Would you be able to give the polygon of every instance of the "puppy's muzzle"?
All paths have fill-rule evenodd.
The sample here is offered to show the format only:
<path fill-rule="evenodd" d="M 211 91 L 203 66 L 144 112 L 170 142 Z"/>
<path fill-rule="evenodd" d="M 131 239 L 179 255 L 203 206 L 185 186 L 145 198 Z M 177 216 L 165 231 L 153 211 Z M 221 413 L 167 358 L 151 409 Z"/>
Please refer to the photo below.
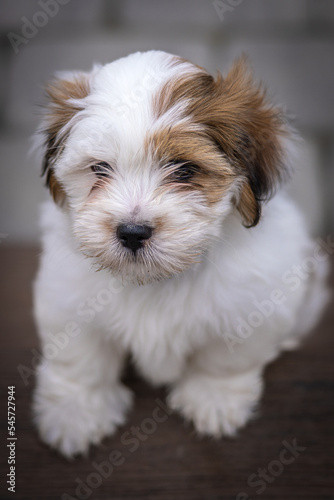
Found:
<path fill-rule="evenodd" d="M 146 225 L 130 224 L 120 224 L 117 228 L 117 236 L 123 246 L 130 249 L 134 254 L 139 249 L 143 247 L 144 241 L 150 239 L 152 235 L 152 228 Z"/>

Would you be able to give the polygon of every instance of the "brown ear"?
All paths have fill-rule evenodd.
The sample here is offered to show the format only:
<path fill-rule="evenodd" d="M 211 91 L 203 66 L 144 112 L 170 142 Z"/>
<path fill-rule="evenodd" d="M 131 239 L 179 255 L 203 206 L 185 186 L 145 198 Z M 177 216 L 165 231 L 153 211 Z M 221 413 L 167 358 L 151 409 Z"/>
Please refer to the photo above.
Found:
<path fill-rule="evenodd" d="M 65 200 L 65 193 L 63 188 L 55 176 L 55 164 L 62 152 L 64 148 L 66 140 L 69 134 L 69 130 L 66 126 L 72 119 L 83 107 L 79 101 L 87 96 L 90 90 L 88 73 L 75 73 L 67 79 L 57 78 L 49 84 L 46 89 L 48 100 L 44 125 L 42 132 L 45 137 L 45 152 L 42 169 L 42 173 L 46 178 L 46 183 L 56 203 L 62 205 Z"/>
<path fill-rule="evenodd" d="M 237 201 L 237 207 L 243 218 L 245 226 L 252 227 L 258 223 L 261 213 L 261 203 L 272 195 L 276 187 L 285 177 L 287 172 L 284 163 L 284 155 L 281 139 L 288 136 L 288 128 L 280 110 L 268 104 L 264 90 L 261 86 L 254 84 L 252 76 L 247 66 L 245 58 L 241 58 L 235 63 L 225 79 L 218 75 L 214 82 L 214 86 L 211 92 L 213 96 L 211 104 L 208 110 L 210 133 L 224 154 L 230 160 L 242 182 L 239 197 Z"/>

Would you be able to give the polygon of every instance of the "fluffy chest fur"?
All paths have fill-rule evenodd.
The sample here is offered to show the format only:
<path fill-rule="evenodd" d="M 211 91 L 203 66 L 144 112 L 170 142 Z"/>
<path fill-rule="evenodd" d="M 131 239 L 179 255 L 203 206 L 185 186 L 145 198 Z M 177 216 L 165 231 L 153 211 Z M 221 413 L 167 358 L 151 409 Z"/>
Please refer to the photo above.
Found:
<path fill-rule="evenodd" d="M 281 304 L 275 306 L 275 314 L 265 318 L 265 327 L 256 329 L 247 341 L 248 355 L 247 364 L 251 364 L 269 341 L 275 349 L 283 342 L 297 319 L 289 307 L 300 307 L 304 296 L 304 286 L 293 292 L 284 281 L 284 272 L 290 269 L 294 263 L 302 262 L 310 250 L 309 240 L 304 237 L 303 223 L 297 211 L 284 196 L 279 196 L 265 209 L 262 225 L 251 232 L 236 223 L 238 219 L 237 214 L 231 214 L 215 243 L 195 267 L 169 279 L 142 285 L 115 277 L 106 270 L 97 272 L 92 263 L 81 257 L 76 244 L 72 237 L 66 216 L 51 203 L 44 207 L 45 257 L 51 275 L 47 275 L 42 287 L 48 291 L 47 300 L 57 301 L 57 309 L 68 314 L 84 329 L 88 328 L 98 335 L 115 339 L 132 355 L 137 365 L 151 381 L 168 382 L 179 374 L 178 360 L 181 365 L 185 358 L 192 355 L 211 338 L 223 340 L 223 354 L 226 358 L 226 363 L 236 362 L 236 354 L 242 357 L 243 341 L 236 345 L 236 353 L 230 353 L 228 339 L 236 335 L 236 326 L 248 324 L 248 316 L 259 309 L 255 305 L 267 300 L 274 289 L 280 289 L 284 298 Z M 68 280 L 66 296 L 61 293 L 64 279 Z M 286 242 L 283 250 L 280 245 L 283 237 Z M 157 367 L 163 374 L 162 378 L 157 376 Z M 250 355 L 252 344 L 255 352 Z"/>

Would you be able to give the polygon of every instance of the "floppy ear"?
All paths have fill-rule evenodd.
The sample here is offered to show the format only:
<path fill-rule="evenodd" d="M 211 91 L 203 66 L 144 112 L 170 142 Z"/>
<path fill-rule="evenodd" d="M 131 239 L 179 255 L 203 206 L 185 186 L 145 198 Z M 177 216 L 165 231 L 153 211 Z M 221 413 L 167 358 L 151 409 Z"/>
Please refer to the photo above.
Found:
<path fill-rule="evenodd" d="M 85 73 L 71 73 L 55 79 L 46 87 L 48 102 L 46 106 L 46 112 L 41 132 L 44 136 L 45 149 L 42 172 L 46 179 L 46 184 L 49 188 L 55 202 L 61 205 L 64 203 L 66 196 L 63 188 L 55 176 L 55 164 L 62 152 L 65 146 L 66 140 L 70 132 L 71 125 L 78 112 L 84 108 L 82 100 L 88 95 L 90 90 L 89 75 Z"/>
<path fill-rule="evenodd" d="M 241 214 L 246 227 L 252 227 L 258 223 L 261 213 L 261 204 L 272 195 L 279 184 L 285 178 L 287 171 L 284 161 L 284 149 L 283 142 L 289 135 L 289 129 L 280 110 L 268 104 L 264 89 L 254 83 L 244 57 L 235 62 L 225 80 L 219 74 L 215 81 L 214 96 L 211 110 L 210 133 L 223 152 L 231 162 L 241 180 L 239 196 L 235 203 Z"/>

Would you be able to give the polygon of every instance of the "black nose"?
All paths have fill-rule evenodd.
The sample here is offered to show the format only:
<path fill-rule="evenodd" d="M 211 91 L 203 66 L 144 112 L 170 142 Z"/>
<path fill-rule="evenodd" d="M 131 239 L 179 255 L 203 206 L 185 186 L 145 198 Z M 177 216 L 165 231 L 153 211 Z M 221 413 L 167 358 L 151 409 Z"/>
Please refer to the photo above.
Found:
<path fill-rule="evenodd" d="M 146 225 L 128 224 L 120 224 L 117 228 L 117 236 L 121 242 L 124 247 L 131 249 L 134 253 L 143 246 L 143 241 L 147 240 L 151 237 L 152 233 L 152 228 Z"/>

